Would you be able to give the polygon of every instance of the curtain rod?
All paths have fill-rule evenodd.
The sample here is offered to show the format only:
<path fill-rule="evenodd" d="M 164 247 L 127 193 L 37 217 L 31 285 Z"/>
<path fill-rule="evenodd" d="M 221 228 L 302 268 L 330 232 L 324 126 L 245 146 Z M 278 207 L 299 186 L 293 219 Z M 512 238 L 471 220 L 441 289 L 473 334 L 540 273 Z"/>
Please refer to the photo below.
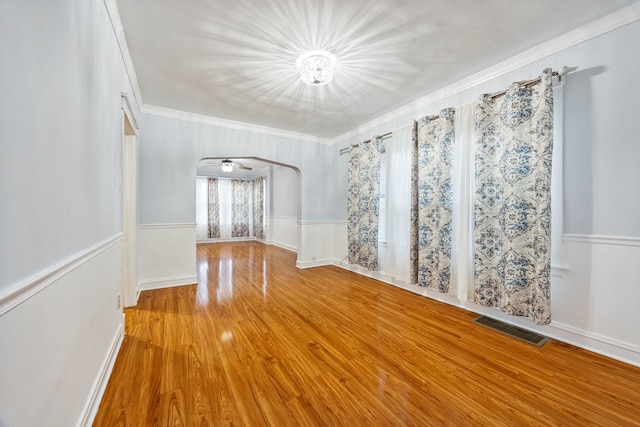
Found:
<path fill-rule="evenodd" d="M 566 75 L 569 70 L 567 66 L 563 66 L 557 71 L 552 71 L 552 77 L 554 76 L 558 77 L 558 81 L 561 83 L 564 75 Z M 519 82 L 522 86 L 528 86 L 540 82 L 542 77 L 541 76 L 530 80 Z M 492 99 L 506 94 L 508 89 L 485 95 L 486 98 Z"/>
<path fill-rule="evenodd" d="M 360 145 L 359 144 L 363 144 L 370 143 L 371 139 L 362 142 L 358 144 L 355 144 L 349 146 L 341 149 L 339 153 L 341 155 L 342 155 L 350 151 L 352 147 L 357 147 Z M 385 139 L 391 136 L 392 136 L 392 132 L 389 132 L 379 136 L 380 139 Z"/>
<path fill-rule="evenodd" d="M 570 68 L 566 66 L 562 66 L 558 71 L 552 71 L 552 77 L 554 76 L 558 77 L 558 81 L 561 83 L 563 78 L 570 70 Z M 520 84 L 526 86 L 540 82 L 542 77 L 541 76 L 527 81 L 520 82 Z M 489 98 L 494 98 L 506 94 L 507 90 L 503 90 L 495 93 L 484 95 Z M 350 146 L 343 148 L 339 151 L 339 154 L 342 155 L 350 151 L 352 147 L 356 147 L 360 144 L 355 144 Z M 392 135 L 392 131 L 379 136 L 382 140 Z M 432 116 L 428 116 L 428 120 L 438 119 L 439 115 L 434 115 Z M 366 140 L 361 143 L 368 143 L 372 140 Z"/>

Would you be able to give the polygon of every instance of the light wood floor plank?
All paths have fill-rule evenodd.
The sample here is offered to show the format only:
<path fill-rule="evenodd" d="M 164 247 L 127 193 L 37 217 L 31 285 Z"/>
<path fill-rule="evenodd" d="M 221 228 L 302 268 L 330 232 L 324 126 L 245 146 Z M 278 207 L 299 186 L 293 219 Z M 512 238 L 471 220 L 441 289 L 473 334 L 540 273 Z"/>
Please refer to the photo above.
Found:
<path fill-rule="evenodd" d="M 640 369 L 553 340 L 538 348 L 471 322 L 476 315 L 335 267 L 295 269 L 295 253 L 253 242 L 200 245 L 197 250 L 200 284 L 142 292 L 138 306 L 126 310 L 126 335 L 95 421 L 94 426 L 294 426 L 489 425 L 493 426 L 562 425 L 640 426 Z"/>

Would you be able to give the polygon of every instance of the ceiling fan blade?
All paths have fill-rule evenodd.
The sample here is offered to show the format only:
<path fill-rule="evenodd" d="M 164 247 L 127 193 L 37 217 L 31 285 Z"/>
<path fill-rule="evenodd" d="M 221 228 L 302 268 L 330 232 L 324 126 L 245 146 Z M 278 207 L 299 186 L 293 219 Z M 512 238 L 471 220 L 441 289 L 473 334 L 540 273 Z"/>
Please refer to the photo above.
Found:
<path fill-rule="evenodd" d="M 235 169 L 250 170 L 252 170 L 252 168 L 250 167 L 238 164 L 235 164 Z"/>

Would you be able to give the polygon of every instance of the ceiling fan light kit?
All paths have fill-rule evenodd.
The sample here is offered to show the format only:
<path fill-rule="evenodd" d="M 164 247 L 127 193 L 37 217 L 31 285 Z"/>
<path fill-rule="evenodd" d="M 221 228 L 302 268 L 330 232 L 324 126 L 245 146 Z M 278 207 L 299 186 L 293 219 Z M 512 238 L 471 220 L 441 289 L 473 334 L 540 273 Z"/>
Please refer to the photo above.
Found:
<path fill-rule="evenodd" d="M 235 162 L 229 159 L 224 159 L 217 163 L 207 162 L 208 165 L 215 166 L 219 166 L 222 171 L 226 173 L 232 173 L 235 169 L 248 170 L 252 170 L 254 169 L 241 163 Z"/>
<path fill-rule="evenodd" d="M 222 171 L 228 173 L 232 172 L 234 168 L 234 164 L 230 160 L 226 159 L 228 160 L 223 160 L 220 165 Z"/>

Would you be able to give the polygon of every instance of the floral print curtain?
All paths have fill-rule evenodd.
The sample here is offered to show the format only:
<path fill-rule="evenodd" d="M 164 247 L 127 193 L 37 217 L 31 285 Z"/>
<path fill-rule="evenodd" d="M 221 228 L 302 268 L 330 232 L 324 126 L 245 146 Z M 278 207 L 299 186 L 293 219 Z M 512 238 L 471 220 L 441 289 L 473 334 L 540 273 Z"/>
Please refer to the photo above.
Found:
<path fill-rule="evenodd" d="M 372 271 L 379 271 L 378 250 L 378 232 L 380 188 L 380 168 L 381 158 L 380 154 L 384 149 L 382 138 L 376 136 L 368 143 L 362 143 L 357 146 L 353 146 L 351 150 L 348 165 L 348 193 L 347 198 L 348 220 L 348 260 L 350 264 L 357 264 Z"/>
<path fill-rule="evenodd" d="M 249 237 L 250 233 L 249 226 L 249 212 L 250 190 L 249 180 L 232 180 L 232 224 L 231 237 Z"/>
<path fill-rule="evenodd" d="M 513 83 L 504 95 L 499 97 L 484 96 L 477 101 L 476 110 L 477 141 L 475 151 L 474 249 L 475 302 L 484 306 L 497 307 L 508 314 L 531 318 L 538 326 L 550 323 L 550 189 L 553 136 L 553 108 L 552 71 L 548 69 L 543 72 L 540 83 L 532 85 Z"/>
<path fill-rule="evenodd" d="M 264 239 L 264 185 L 265 179 L 262 177 L 258 177 L 253 182 L 253 235 L 259 239 Z"/>
<path fill-rule="evenodd" d="M 207 238 L 220 238 L 220 228 L 219 205 L 219 198 L 218 179 L 214 178 L 208 178 L 208 229 Z"/>
<path fill-rule="evenodd" d="M 418 260 L 417 285 L 432 288 L 444 293 L 448 292 L 451 280 L 453 191 L 452 186 L 455 137 L 454 127 L 455 117 L 455 108 L 449 108 L 441 111 L 438 116 L 425 117 L 414 123 L 414 134 L 417 138 L 418 187 L 417 191 L 418 207 Z"/>

